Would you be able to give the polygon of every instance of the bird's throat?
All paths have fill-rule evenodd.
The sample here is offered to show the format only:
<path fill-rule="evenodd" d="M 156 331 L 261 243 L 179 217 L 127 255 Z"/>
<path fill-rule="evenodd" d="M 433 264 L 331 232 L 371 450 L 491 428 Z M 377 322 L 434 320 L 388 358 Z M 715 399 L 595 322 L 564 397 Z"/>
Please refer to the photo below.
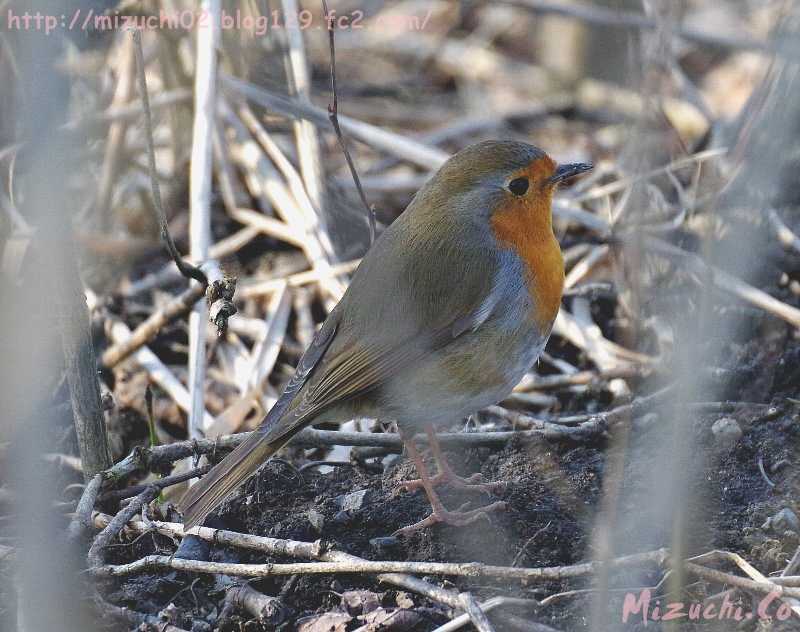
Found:
<path fill-rule="evenodd" d="M 502 245 L 515 251 L 526 267 L 526 282 L 532 298 L 534 309 L 532 315 L 541 331 L 549 331 L 560 307 L 564 282 L 564 268 L 561 249 L 552 229 L 552 220 L 549 195 L 544 195 L 534 201 L 522 201 L 497 211 L 492 215 L 491 224 L 495 236 Z"/>

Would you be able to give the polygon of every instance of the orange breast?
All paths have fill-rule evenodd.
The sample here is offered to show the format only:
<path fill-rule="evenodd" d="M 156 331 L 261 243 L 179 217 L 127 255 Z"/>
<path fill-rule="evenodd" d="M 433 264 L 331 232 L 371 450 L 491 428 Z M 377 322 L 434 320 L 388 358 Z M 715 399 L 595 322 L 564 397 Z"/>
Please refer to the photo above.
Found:
<path fill-rule="evenodd" d="M 564 267 L 560 246 L 552 231 L 551 208 L 551 197 L 548 191 L 531 199 L 513 200 L 493 213 L 491 223 L 496 238 L 504 245 L 514 250 L 525 264 L 527 272 L 527 284 L 534 306 L 533 318 L 542 331 L 549 330 L 559 310 L 564 284 Z"/>

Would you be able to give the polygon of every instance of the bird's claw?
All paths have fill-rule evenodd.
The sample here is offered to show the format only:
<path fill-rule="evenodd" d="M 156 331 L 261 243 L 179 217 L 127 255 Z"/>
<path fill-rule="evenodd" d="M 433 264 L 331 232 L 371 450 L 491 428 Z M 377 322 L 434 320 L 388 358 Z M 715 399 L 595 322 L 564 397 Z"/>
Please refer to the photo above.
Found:
<path fill-rule="evenodd" d="M 399 529 L 392 534 L 396 537 L 408 535 L 414 532 L 434 525 L 438 523 L 448 524 L 454 526 L 463 526 L 468 525 L 485 516 L 490 512 L 497 511 L 502 511 L 506 509 L 506 502 L 498 501 L 487 506 L 473 510 L 464 512 L 460 511 L 453 512 L 443 509 L 439 509 L 435 510 L 425 518 L 418 522 Z"/>
<path fill-rule="evenodd" d="M 430 479 L 432 484 L 436 486 L 446 484 L 457 489 L 472 490 L 476 490 L 490 493 L 494 492 L 503 491 L 507 485 L 503 481 L 483 483 L 484 479 L 482 473 L 477 473 L 465 478 L 457 475 L 448 470 L 444 472 L 440 472 Z M 403 483 L 401 487 L 404 491 L 413 491 L 425 488 L 422 479 L 413 479 Z"/>

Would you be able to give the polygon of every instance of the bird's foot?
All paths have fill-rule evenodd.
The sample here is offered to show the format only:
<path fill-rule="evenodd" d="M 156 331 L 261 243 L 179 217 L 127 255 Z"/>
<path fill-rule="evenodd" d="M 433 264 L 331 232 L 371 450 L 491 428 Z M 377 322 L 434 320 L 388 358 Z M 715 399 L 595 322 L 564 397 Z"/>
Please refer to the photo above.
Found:
<path fill-rule="evenodd" d="M 394 537 L 408 535 L 419 530 L 432 526 L 438 523 L 448 524 L 454 526 L 462 526 L 469 525 L 490 512 L 497 511 L 502 511 L 506 509 L 506 503 L 499 501 L 487 506 L 473 510 L 464 512 L 460 511 L 451 512 L 443 508 L 434 509 L 434 511 L 421 521 L 402 528 L 394 532 Z"/>
<path fill-rule="evenodd" d="M 472 490 L 476 490 L 490 493 L 504 490 L 506 486 L 505 482 L 483 482 L 483 474 L 477 473 L 465 478 L 458 475 L 448 468 L 441 471 L 430 479 L 431 483 L 436 486 L 446 484 L 457 489 Z M 422 479 L 413 479 L 403 483 L 402 488 L 406 491 L 412 491 L 420 489 L 424 489 L 424 484 Z"/>

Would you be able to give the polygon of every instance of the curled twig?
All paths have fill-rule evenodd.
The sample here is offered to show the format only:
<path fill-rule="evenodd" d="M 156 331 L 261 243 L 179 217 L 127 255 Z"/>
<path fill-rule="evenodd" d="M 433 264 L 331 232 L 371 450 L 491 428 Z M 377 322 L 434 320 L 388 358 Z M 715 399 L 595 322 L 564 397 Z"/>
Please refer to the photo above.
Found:
<path fill-rule="evenodd" d="M 143 106 L 145 125 L 145 135 L 147 143 L 147 152 L 153 202 L 159 224 L 160 235 L 170 255 L 183 276 L 197 280 L 205 288 L 208 284 L 208 280 L 204 272 L 197 267 L 183 260 L 169 232 L 165 213 L 162 201 L 155 160 L 155 147 L 153 137 L 153 125 L 146 79 L 145 65 L 141 39 L 141 33 L 137 28 L 132 34 L 137 65 L 137 73 L 138 85 Z"/>

